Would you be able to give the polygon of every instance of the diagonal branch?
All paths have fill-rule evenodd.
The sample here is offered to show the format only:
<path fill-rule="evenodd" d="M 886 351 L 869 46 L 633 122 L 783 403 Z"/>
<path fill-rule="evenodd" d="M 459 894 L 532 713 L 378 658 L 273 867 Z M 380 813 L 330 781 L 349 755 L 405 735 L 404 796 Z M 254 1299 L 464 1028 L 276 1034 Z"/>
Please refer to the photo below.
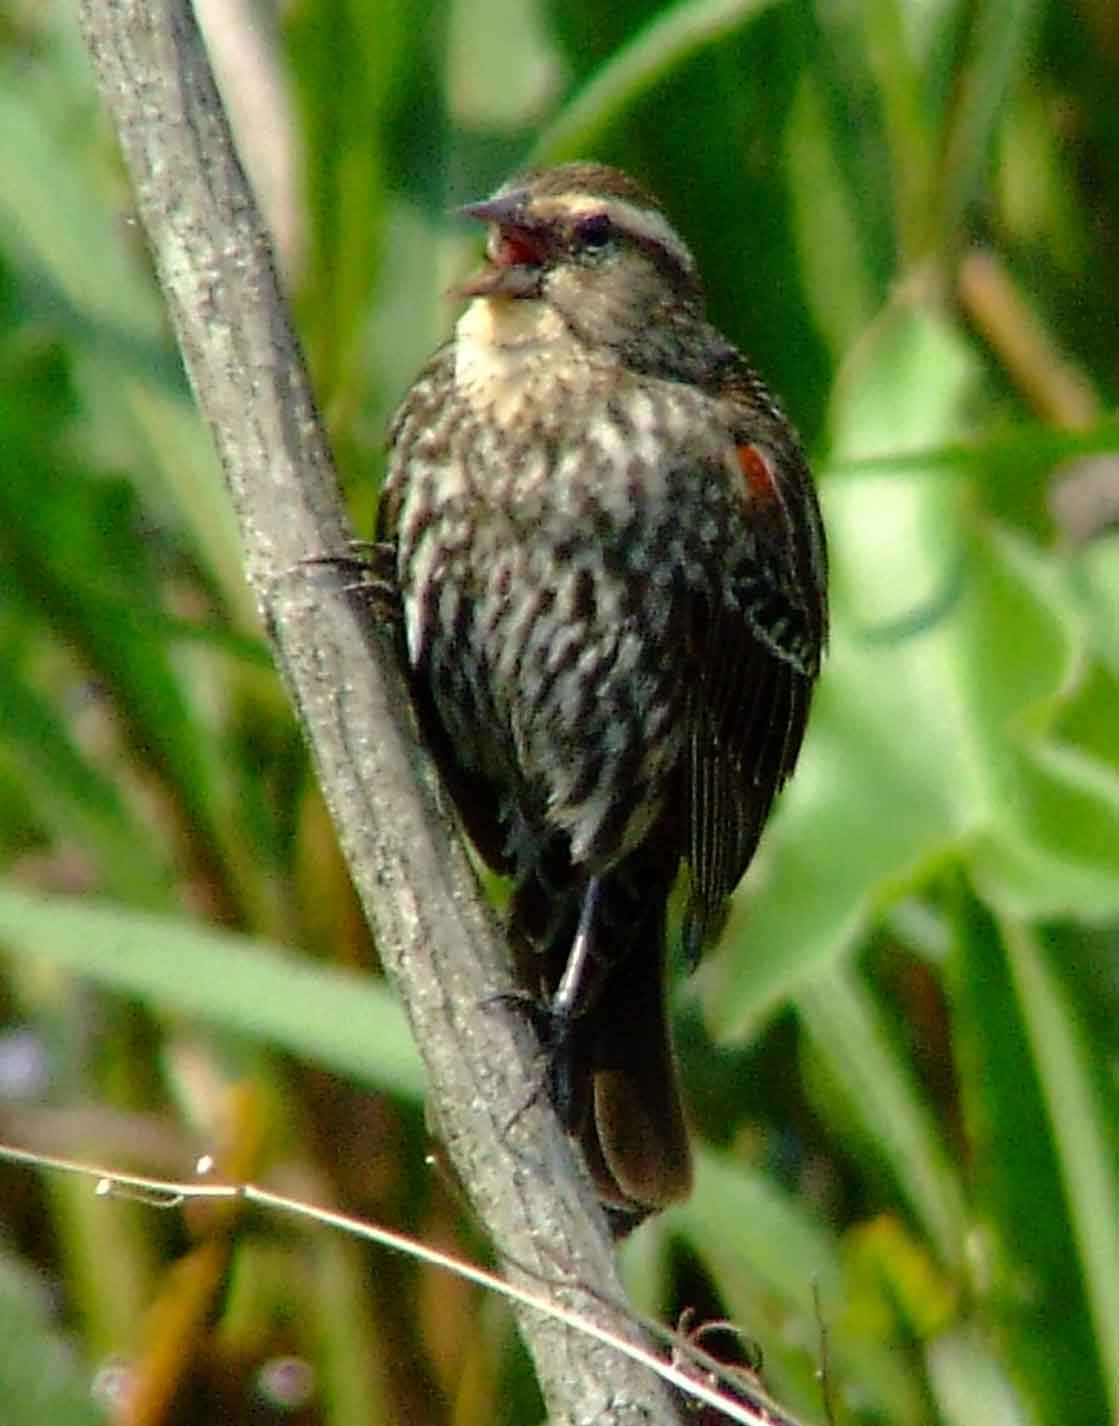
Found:
<path fill-rule="evenodd" d="M 387 643 L 342 595 L 340 574 L 299 566 L 307 557 L 344 549 L 350 531 L 299 351 L 276 281 L 271 248 L 236 156 L 191 8 L 185 0 L 81 0 L 81 22 L 118 135 L 197 401 L 211 428 L 239 519 L 249 580 L 310 742 L 328 804 L 386 966 L 400 990 L 429 1073 L 434 1104 L 449 1152 L 500 1253 L 533 1269 L 533 1285 L 578 1280 L 594 1287 L 596 1296 L 553 1285 L 551 1295 L 627 1335 L 635 1329 L 604 1302 L 620 1296 L 606 1224 L 548 1105 L 523 1105 L 535 1073 L 533 1040 L 516 1016 L 480 1010 L 481 1001 L 510 987 L 504 947 L 441 805 L 434 775 L 413 734 L 406 694 Z M 645 1369 L 566 1327 L 526 1313 L 521 1321 L 554 1422 L 645 1423 L 680 1420 L 670 1395 Z"/>

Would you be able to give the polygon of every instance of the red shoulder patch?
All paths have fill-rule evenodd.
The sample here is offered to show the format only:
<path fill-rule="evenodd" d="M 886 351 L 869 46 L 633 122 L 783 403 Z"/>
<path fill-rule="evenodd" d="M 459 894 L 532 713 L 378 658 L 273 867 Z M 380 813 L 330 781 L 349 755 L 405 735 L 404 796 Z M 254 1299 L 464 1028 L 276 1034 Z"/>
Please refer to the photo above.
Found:
<path fill-rule="evenodd" d="M 773 464 L 768 455 L 756 444 L 748 443 L 735 447 L 735 454 L 749 494 L 752 499 L 761 502 L 770 502 L 776 500 L 779 494 Z"/>

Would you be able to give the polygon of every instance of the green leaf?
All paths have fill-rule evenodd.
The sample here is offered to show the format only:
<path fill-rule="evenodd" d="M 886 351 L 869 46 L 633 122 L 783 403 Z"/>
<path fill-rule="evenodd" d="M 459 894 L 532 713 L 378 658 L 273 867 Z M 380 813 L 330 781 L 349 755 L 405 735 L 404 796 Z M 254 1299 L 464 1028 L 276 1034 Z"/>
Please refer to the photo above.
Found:
<path fill-rule="evenodd" d="M 936 1122 L 910 1067 L 889 1032 L 870 995 L 854 975 L 837 969 L 799 992 L 795 1004 L 812 1038 L 812 1049 L 843 1093 L 847 1111 L 856 1120 L 863 1138 L 893 1177 L 943 1263 L 958 1267 L 963 1259 L 968 1219 L 961 1185 Z"/>
<path fill-rule="evenodd" d="M 703 968 L 705 998 L 719 1034 L 744 1036 L 783 999 L 836 963 L 880 911 L 924 885 L 953 859 L 972 865 L 987 894 L 1020 911 L 1119 915 L 1119 807 L 1112 770 L 1060 745 L 1053 733 L 1083 657 L 1084 634 L 1054 561 L 973 512 L 961 483 L 914 471 L 906 475 L 850 477 L 824 486 L 825 515 L 834 557 L 832 643 L 813 708 L 804 755 L 732 915 L 725 952 Z M 841 454 L 953 439 L 975 367 L 956 333 L 925 315 L 904 309 L 892 314 L 846 379 L 837 435 Z"/>
<path fill-rule="evenodd" d="M 1112 1320 L 1114 1288 L 1102 1284 L 1114 1265 L 1105 1260 L 1112 1228 L 1079 1222 L 1080 1242 L 1067 1211 L 1067 1175 L 1081 1171 L 1088 1176 L 1078 1204 L 1079 1212 L 1098 1212 L 1107 1177 L 1099 1175 L 1108 1141 L 1099 1133 L 1098 1110 L 1085 1083 L 1078 1037 L 1065 1016 L 1061 997 L 1045 1007 L 1038 1000 L 1049 992 L 1030 947 L 1024 954 L 1002 938 L 997 922 L 963 886 L 956 898 L 956 945 L 948 965 L 954 1047 L 978 1225 L 973 1238 L 976 1289 L 984 1317 L 992 1321 L 1020 1387 L 1039 1421 L 1104 1421 L 1108 1414 L 1099 1350 L 1110 1352 L 1101 1338 L 1097 1347 L 1085 1285 L 1094 1282 L 1100 1317 Z M 1105 1258 L 1084 1268 L 1084 1233 Z M 1039 1046 L 1039 1033 L 1056 1033 L 1060 1042 L 1051 1049 Z M 1071 1127 L 1064 1118 L 1087 1111 L 1087 1123 Z M 1055 1099 L 1066 1090 L 1075 1096 L 1067 1106 Z M 1065 1147 L 1054 1137 L 1058 1119 Z"/>
<path fill-rule="evenodd" d="M 1004 1368 L 992 1354 L 981 1333 L 973 1329 L 964 1328 L 945 1333 L 929 1345 L 926 1355 L 930 1387 L 945 1426 L 1030 1426 L 1029 1417 Z"/>
<path fill-rule="evenodd" d="M 962 215 L 975 198 L 981 177 L 991 157 L 995 133 L 1010 87 L 1022 76 L 1033 33 L 1044 11 L 1040 0 L 983 0 L 973 8 L 967 52 L 956 76 L 956 102 L 942 156 L 937 239 L 941 245 L 953 241 L 962 228 Z"/>
<path fill-rule="evenodd" d="M 824 485 L 824 509 L 833 555 L 833 637 L 814 703 L 805 752 L 744 889 L 741 932 L 735 919 L 725 955 L 704 972 L 713 983 L 708 1000 L 719 1033 L 743 1034 L 800 984 L 836 960 L 855 941 L 875 909 L 908 890 L 935 866 L 965 828 L 975 800 L 966 791 L 973 774 L 963 757 L 965 727 L 958 689 L 944 684 L 952 659 L 951 629 L 945 618 L 933 616 L 931 628 L 904 635 L 916 611 L 941 607 L 945 588 L 958 582 L 959 550 L 945 552 L 944 529 L 955 521 L 953 491 L 941 480 L 917 474 L 901 478 L 864 477 Z M 956 434 L 956 413 L 974 371 L 970 357 L 950 328 L 903 308 L 886 319 L 848 377 L 838 410 L 837 454 L 925 447 Z"/>
<path fill-rule="evenodd" d="M 809 1316 L 814 1310 L 814 1282 L 826 1299 L 836 1299 L 842 1276 L 835 1242 L 825 1226 L 801 1203 L 777 1189 L 768 1178 L 731 1159 L 708 1151 L 699 1154 L 695 1190 L 688 1200 L 669 1209 L 662 1219 L 665 1231 L 680 1233 L 709 1261 L 728 1300 L 749 1298 L 748 1284 L 762 1284 L 788 1307 Z"/>
<path fill-rule="evenodd" d="M 423 1093 L 424 1075 L 401 1009 L 383 982 L 311 961 L 275 945 L 212 930 L 187 921 L 141 914 L 105 904 L 74 900 L 37 898 L 0 888 L 0 939 L 10 953 L 42 959 L 163 1011 L 194 1016 L 246 1037 L 265 1042 L 376 1089 L 418 1099 Z"/>
<path fill-rule="evenodd" d="M 153 552 L 142 536 L 145 516 L 134 488 L 124 480 L 96 476 L 69 459 L 63 436 L 69 433 L 63 416 L 56 415 L 45 435 L 38 417 L 45 403 L 39 387 L 48 383 L 57 388 L 56 406 L 69 394 L 69 369 L 63 355 L 50 349 L 29 361 L 5 364 L 0 392 L 0 422 L 9 458 L 0 487 L 0 556 L 8 566 L 12 588 L 21 597 L 20 617 L 79 656 L 108 692 L 129 747 L 139 764 L 157 775 L 176 805 L 189 849 L 232 907 L 238 899 L 232 876 L 233 857 L 217 807 L 219 753 L 206 722 L 198 715 L 193 687 L 181 677 L 164 642 L 150 638 L 145 610 L 162 605 Z"/>
<path fill-rule="evenodd" d="M 1112 1414 L 1119 1410 L 1119 1135 L 1116 1131 L 1116 1095 L 1105 1096 L 1107 1067 L 1073 1014 L 1069 1000 L 1036 935 L 1023 923 L 1007 922 L 1003 926 L 1009 968 L 1020 1006 L 1023 1024 L 1031 1046 L 1068 1207 L 1072 1233 L 1077 1244 L 1089 1310 L 1102 1357 L 1102 1380 L 1110 1386 Z"/>
<path fill-rule="evenodd" d="M 296 7 L 290 18 L 290 54 L 298 84 L 307 154 L 308 202 L 315 249 L 301 296 L 304 336 L 321 401 L 327 409 L 352 409 L 358 398 L 355 382 L 369 304 L 381 265 L 386 207 L 386 173 L 389 120 L 402 88 L 414 77 L 417 49 L 424 35 L 401 0 L 385 0 L 373 10 L 353 0 L 329 0 L 323 7 Z"/>
<path fill-rule="evenodd" d="M 838 362 L 879 308 L 885 296 L 872 265 L 872 234 L 867 233 L 865 196 L 855 190 L 837 147 L 844 137 L 850 138 L 849 126 L 840 134 L 828 123 L 829 113 L 817 76 L 808 73 L 803 80 L 790 118 L 787 147 L 791 204 L 801 267 L 805 276 L 805 291 L 817 322 Z"/>
<path fill-rule="evenodd" d="M 1114 676 L 1119 677 L 1119 620 L 1114 615 L 1119 606 L 1119 536 L 1112 534 L 1098 535 L 1077 552 L 1070 564 L 1070 581 L 1087 613 L 1096 648 Z"/>
<path fill-rule="evenodd" d="M 1097 920 L 1114 918 L 1119 901 L 1119 773 L 1073 748 L 1052 743 L 1014 749 L 1013 777 L 1007 779 L 1008 815 L 975 839 L 969 850 L 973 873 L 984 894 L 1011 915 L 1029 917 L 1079 916 Z"/>
<path fill-rule="evenodd" d="M 884 133 L 892 170 L 891 181 L 903 268 L 919 254 L 930 196 L 932 173 L 932 137 L 928 98 L 922 78 L 929 65 L 930 55 L 918 53 L 909 7 L 897 0 L 877 0 L 859 7 L 867 62 L 874 75 L 876 96 L 882 112 Z"/>
<path fill-rule="evenodd" d="M 537 140 L 530 159 L 535 163 L 552 163 L 593 153 L 605 130 L 650 89 L 699 50 L 736 30 L 772 4 L 774 0 L 679 0 L 637 32 L 583 88 Z"/>
<path fill-rule="evenodd" d="M 465 128 L 493 134 L 515 130 L 537 116 L 554 89 L 558 68 L 537 7 L 524 5 L 520 0 L 458 0 L 450 8 L 448 41 L 447 98 L 452 117 Z M 502 84 L 493 84 L 493 59 L 502 55 Z"/>
<path fill-rule="evenodd" d="M 11 655 L 0 659 L 0 732 L 8 775 L 16 779 L 33 802 L 37 814 L 62 836 L 80 841 L 94 856 L 107 889 L 126 899 L 151 904 L 163 901 L 170 883 L 170 871 L 153 852 L 152 839 L 130 811 L 116 785 L 87 758 L 53 708 L 21 674 Z"/>
<path fill-rule="evenodd" d="M 818 1401 L 816 1341 L 811 1328 L 803 1328 L 817 1316 L 817 1301 L 825 1322 L 831 1319 L 844 1301 L 843 1276 L 836 1239 L 806 1204 L 781 1191 L 763 1174 L 727 1156 L 701 1151 L 697 1156 L 696 1186 L 689 1200 L 673 1206 L 658 1219 L 657 1230 L 670 1239 L 679 1238 L 700 1260 L 729 1316 L 746 1339 L 764 1341 L 767 1381 L 785 1404 L 802 1404 L 802 1409 L 814 1412 Z"/>
<path fill-rule="evenodd" d="M 140 265 L 132 263 L 115 225 L 115 211 L 103 202 L 85 170 L 66 149 L 75 140 L 72 129 L 62 139 L 64 121 L 46 84 L 36 88 L 34 66 L 4 66 L 0 86 L 0 128 L 7 140 L 0 150 L 0 209 L 6 241 L 24 258 L 43 270 L 66 297 L 67 310 L 126 345 L 152 343 L 161 330 L 160 310 L 152 286 L 140 277 Z M 86 95 L 86 122 L 94 100 Z"/>
<path fill-rule="evenodd" d="M 92 1399 L 90 1373 L 76 1361 L 72 1346 L 53 1325 L 48 1306 L 50 1296 L 47 1281 L 38 1279 L 7 1256 L 0 1255 L 0 1392 L 6 1426 L 105 1426 L 107 1417 Z"/>

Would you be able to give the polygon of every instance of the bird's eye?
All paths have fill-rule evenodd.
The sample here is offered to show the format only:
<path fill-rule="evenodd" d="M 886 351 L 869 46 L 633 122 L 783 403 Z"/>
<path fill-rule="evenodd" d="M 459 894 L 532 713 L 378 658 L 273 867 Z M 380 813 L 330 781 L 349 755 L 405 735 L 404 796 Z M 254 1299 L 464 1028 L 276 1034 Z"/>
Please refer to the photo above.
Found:
<path fill-rule="evenodd" d="M 612 226 L 606 214 L 598 212 L 581 219 L 575 224 L 575 234 L 579 247 L 589 250 L 601 250 L 610 242 L 612 235 Z"/>

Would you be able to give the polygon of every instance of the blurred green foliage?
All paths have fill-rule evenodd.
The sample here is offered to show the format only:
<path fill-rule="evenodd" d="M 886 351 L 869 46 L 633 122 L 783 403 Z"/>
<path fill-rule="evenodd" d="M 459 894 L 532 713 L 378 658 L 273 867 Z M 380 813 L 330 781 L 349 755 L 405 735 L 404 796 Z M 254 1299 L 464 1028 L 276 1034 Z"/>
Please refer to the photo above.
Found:
<path fill-rule="evenodd" d="M 703 1159 L 693 1200 L 642 1228 L 625 1250 L 636 1301 L 669 1322 L 685 1307 L 730 1316 L 761 1351 L 770 1388 L 804 1417 L 819 1421 L 823 1326 L 835 1422 L 871 1426 L 1106 1426 L 1119 1408 L 1119 429 L 1114 412 L 1119 292 L 1119 12 L 1106 0 L 689 1 L 678 3 L 298 0 L 245 33 L 217 6 L 212 34 L 249 169 L 265 199 L 302 335 L 360 529 L 372 518 L 387 413 L 454 313 L 442 295 L 478 240 L 446 215 L 526 161 L 585 155 L 623 164 L 660 193 L 707 274 L 712 312 L 781 392 L 814 457 L 832 541 L 835 630 L 804 757 L 716 952 L 678 993 L 682 1062 Z M 206 1149 L 225 1173 L 273 1181 L 466 1252 L 485 1252 L 453 1191 L 428 1164 L 419 1079 L 241 581 L 235 532 L 207 438 L 193 410 L 72 17 L 18 2 L 0 24 L 0 850 L 0 1139 L 122 1167 L 181 1174 Z M 433 1273 L 274 1222 L 173 1221 L 140 1204 L 93 1200 L 86 1186 L 0 1165 L 0 1382 L 7 1422 L 95 1421 L 130 1394 L 134 1421 L 530 1422 L 540 1408 L 504 1309 Z"/>

